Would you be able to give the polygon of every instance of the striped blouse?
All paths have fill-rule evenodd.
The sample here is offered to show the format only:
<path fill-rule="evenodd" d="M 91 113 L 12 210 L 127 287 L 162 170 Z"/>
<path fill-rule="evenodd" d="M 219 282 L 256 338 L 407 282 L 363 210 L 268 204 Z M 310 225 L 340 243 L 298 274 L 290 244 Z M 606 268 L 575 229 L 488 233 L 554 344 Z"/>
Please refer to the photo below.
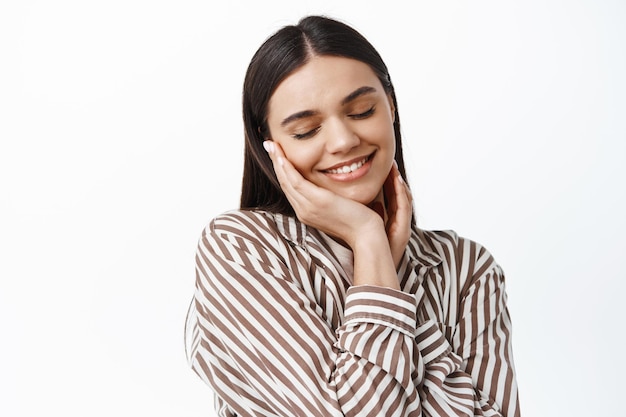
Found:
<path fill-rule="evenodd" d="M 185 343 L 190 366 L 215 392 L 215 406 L 219 416 L 520 416 L 511 342 L 511 324 L 507 308 L 503 273 L 490 254 L 481 246 L 450 231 L 433 232 L 414 229 L 398 269 L 401 291 L 375 286 L 352 286 L 352 273 L 346 270 L 327 236 L 292 217 L 267 212 L 238 210 L 219 215 L 207 227 L 200 238 L 196 259 L 196 290 L 187 316 Z"/>

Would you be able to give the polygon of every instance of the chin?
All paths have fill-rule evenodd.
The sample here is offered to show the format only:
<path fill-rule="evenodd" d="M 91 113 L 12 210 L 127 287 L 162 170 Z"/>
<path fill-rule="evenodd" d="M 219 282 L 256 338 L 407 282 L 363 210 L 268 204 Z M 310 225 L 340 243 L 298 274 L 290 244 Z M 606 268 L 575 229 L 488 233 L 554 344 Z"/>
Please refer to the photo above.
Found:
<path fill-rule="evenodd" d="M 344 197 L 360 203 L 365 205 L 369 205 L 373 201 L 376 199 L 380 191 L 380 188 L 375 191 L 369 191 L 365 192 L 357 190 L 354 190 L 350 192 L 342 193 L 340 194 Z"/>

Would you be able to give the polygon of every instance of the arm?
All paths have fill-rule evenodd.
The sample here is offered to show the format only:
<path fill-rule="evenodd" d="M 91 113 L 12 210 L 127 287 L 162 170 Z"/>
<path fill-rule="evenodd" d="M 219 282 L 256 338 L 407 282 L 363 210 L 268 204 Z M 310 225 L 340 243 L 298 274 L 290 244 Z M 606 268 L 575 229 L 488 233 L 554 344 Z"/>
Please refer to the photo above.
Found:
<path fill-rule="evenodd" d="M 396 254 L 392 253 L 390 242 L 388 238 L 384 221 L 375 211 L 363 204 L 341 196 L 315 185 L 304 178 L 286 158 L 280 146 L 272 141 L 265 141 L 264 145 L 273 162 L 275 172 L 282 190 L 292 206 L 299 220 L 305 224 L 320 230 L 343 241 L 352 249 L 354 256 L 354 285 L 373 285 L 399 289 L 399 285 L 395 267 Z M 410 234 L 410 205 L 408 189 L 403 186 L 399 173 L 395 167 L 387 181 L 402 191 L 396 195 L 396 199 L 401 201 L 401 209 L 397 209 L 394 214 L 396 228 L 394 226 L 396 246 L 400 246 L 403 254 Z M 401 234 L 397 229 L 403 229 Z"/>
<path fill-rule="evenodd" d="M 503 411 L 505 415 L 515 415 L 517 406 L 512 361 L 500 360 L 501 351 L 485 351 L 488 346 L 505 344 L 510 354 L 509 327 L 507 312 L 502 316 L 497 312 L 497 318 L 490 314 L 503 299 L 495 300 L 490 296 L 483 300 L 483 291 L 493 287 L 480 288 L 481 280 L 496 277 L 497 271 L 489 271 L 484 267 L 495 263 L 486 250 L 480 249 L 474 263 L 482 266 L 476 276 L 469 277 L 465 280 L 478 287 L 475 295 L 469 294 L 464 298 L 464 314 L 455 334 L 463 339 L 464 357 L 457 356 L 459 345 L 453 350 L 450 344 L 432 321 L 418 325 L 415 334 L 413 381 L 426 411 L 432 415 L 471 415 L 488 409 L 492 415 L 499 409 L 498 402 L 491 401 L 493 407 L 484 404 L 490 397 L 485 400 L 484 390 L 474 388 L 490 383 L 484 374 L 494 367 L 487 364 L 493 360 L 503 365 L 496 368 L 504 373 L 508 381 L 503 389 L 496 375 L 493 379 L 500 393 L 496 393 L 496 387 L 488 394 L 500 401 L 504 401 L 504 409 L 509 405 L 505 397 L 515 397 L 512 412 Z M 374 216 L 374 227 L 370 228 L 371 211 L 364 206 L 341 198 L 304 180 L 285 157 L 280 146 L 271 144 L 268 150 L 275 164 L 275 170 L 281 186 L 299 217 L 303 222 L 340 238 L 349 244 L 354 253 L 354 285 L 373 285 L 397 289 L 398 283 L 395 270 L 407 244 L 411 213 L 411 195 L 395 166 L 392 170 L 384 186 L 391 216 L 384 227 L 378 216 Z M 471 377 L 462 371 L 469 360 L 473 364 L 481 361 Z M 500 334 L 483 334 L 486 328 L 493 327 L 506 332 L 504 337 Z M 496 321 L 504 318 L 505 324 Z"/>
<path fill-rule="evenodd" d="M 490 254 L 477 243 L 451 235 L 443 235 L 439 243 L 444 243 L 444 247 L 439 252 L 445 260 L 434 273 L 425 278 L 428 293 L 421 298 L 418 291 L 418 323 L 416 341 L 425 361 L 424 380 L 420 382 L 423 408 L 431 415 L 460 415 L 520 417 L 511 342 L 511 325 L 507 309 L 503 273 Z M 437 322 L 449 323 L 451 327 L 441 328 Z M 424 345 L 428 340 L 432 341 L 429 347 Z"/>
<path fill-rule="evenodd" d="M 197 288 L 195 297 L 196 329 L 190 352 L 192 367 L 238 414 L 247 415 L 256 407 L 258 412 L 281 416 L 309 415 L 316 416 L 361 416 L 366 409 L 376 416 L 397 415 L 397 409 L 409 409 L 418 397 L 412 381 L 415 319 L 415 297 L 392 289 L 370 286 L 351 287 L 347 292 L 344 324 L 335 333 L 325 319 L 321 307 L 305 294 L 299 282 L 301 273 L 308 273 L 292 263 L 298 256 L 307 256 L 304 251 L 294 253 L 276 243 L 267 247 L 263 242 L 279 239 L 262 227 L 255 225 L 254 230 L 240 218 L 231 217 L 212 224 L 200 241 L 197 259 Z"/>
<path fill-rule="evenodd" d="M 288 248 L 288 244 L 265 247 L 263 242 L 279 240 L 262 227 L 249 233 L 239 219 L 232 217 L 212 225 L 200 241 L 197 260 L 196 321 L 190 357 L 193 369 L 215 389 L 220 397 L 241 415 L 248 415 L 255 406 L 267 415 L 360 416 L 366 410 L 374 410 L 371 415 L 444 416 L 501 415 L 510 417 L 519 416 L 516 387 L 510 349 L 510 324 L 506 310 L 501 270 L 484 254 L 474 261 L 477 271 L 468 281 L 460 304 L 459 321 L 450 344 L 433 320 L 416 321 L 416 304 L 425 297 L 421 288 L 415 296 L 391 289 L 372 286 L 353 286 L 347 291 L 344 325 L 334 332 L 325 318 L 323 308 L 306 295 L 299 282 L 309 270 L 304 271 L 294 260 L 308 255 L 300 247 Z"/>
<path fill-rule="evenodd" d="M 385 222 L 381 216 L 368 206 L 338 195 L 306 180 L 286 158 L 280 146 L 272 141 L 264 141 L 264 146 L 273 162 L 276 175 L 282 189 L 293 208 L 299 220 L 308 225 L 340 239 L 352 249 L 354 256 L 354 285 L 373 285 L 399 289 L 396 270 L 403 255 L 411 232 L 412 200 L 410 190 L 402 178 L 395 162 L 386 179 L 379 195 L 379 201 L 373 203 L 382 206 L 383 193 L 387 199 L 389 219 Z"/>
<path fill-rule="evenodd" d="M 462 295 L 460 307 L 460 318 L 453 341 L 454 347 L 464 361 L 464 372 L 470 376 L 475 389 L 474 407 L 476 415 L 487 415 L 495 410 L 501 415 L 511 417 L 519 417 L 520 413 L 512 350 L 511 332 L 512 327 L 506 302 L 505 281 L 504 273 L 488 251 L 477 245 L 476 254 L 476 273 L 471 277 L 470 284 Z"/>

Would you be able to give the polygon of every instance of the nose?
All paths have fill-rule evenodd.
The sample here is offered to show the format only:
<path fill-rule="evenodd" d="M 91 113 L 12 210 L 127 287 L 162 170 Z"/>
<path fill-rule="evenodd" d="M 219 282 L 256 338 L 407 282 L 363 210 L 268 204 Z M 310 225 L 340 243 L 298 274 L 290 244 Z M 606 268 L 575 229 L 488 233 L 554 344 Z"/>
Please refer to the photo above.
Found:
<path fill-rule="evenodd" d="M 333 119 L 328 121 L 325 131 L 326 137 L 326 150 L 330 153 L 345 153 L 360 144 L 360 138 L 347 122 L 340 119 Z"/>

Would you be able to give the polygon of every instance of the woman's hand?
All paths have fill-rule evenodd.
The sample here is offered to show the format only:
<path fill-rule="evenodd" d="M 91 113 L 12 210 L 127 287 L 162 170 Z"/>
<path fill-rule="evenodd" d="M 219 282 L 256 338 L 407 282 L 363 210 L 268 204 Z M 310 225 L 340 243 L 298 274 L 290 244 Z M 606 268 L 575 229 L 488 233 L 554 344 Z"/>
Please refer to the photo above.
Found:
<path fill-rule="evenodd" d="M 387 214 L 386 231 L 391 251 L 396 268 L 398 267 L 410 237 L 411 232 L 412 210 L 412 196 L 406 182 L 403 180 L 395 162 L 384 184 L 383 188 L 387 205 Z"/>
<path fill-rule="evenodd" d="M 318 186 L 305 179 L 285 157 L 279 145 L 274 142 L 266 141 L 264 145 L 271 157 L 280 186 L 294 209 L 297 216 L 303 223 L 316 228 L 343 241 L 351 247 L 354 255 L 354 268 L 353 285 L 376 285 L 400 290 L 396 270 L 402 257 L 410 235 L 412 210 L 410 193 L 394 164 L 383 186 L 383 191 L 387 200 L 387 221 L 376 211 L 363 204 L 344 197 Z"/>
<path fill-rule="evenodd" d="M 299 220 L 306 224 L 342 240 L 354 250 L 357 241 L 367 240 L 369 236 L 375 239 L 384 238 L 386 234 L 382 218 L 373 210 L 362 204 L 339 195 L 316 185 L 304 178 L 286 158 L 280 146 L 276 142 L 266 141 L 264 145 L 272 160 L 277 177 L 282 189 L 293 208 Z"/>

